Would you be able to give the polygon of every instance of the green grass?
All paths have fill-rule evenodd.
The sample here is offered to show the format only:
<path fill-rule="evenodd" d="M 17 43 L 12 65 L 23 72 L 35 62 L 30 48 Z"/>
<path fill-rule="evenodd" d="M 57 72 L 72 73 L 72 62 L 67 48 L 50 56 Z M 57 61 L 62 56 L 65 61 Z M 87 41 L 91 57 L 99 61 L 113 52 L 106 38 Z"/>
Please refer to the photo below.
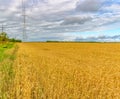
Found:
<path fill-rule="evenodd" d="M 4 44 L 0 45 L 0 62 L 1 62 L 7 57 L 9 57 L 4 53 L 5 51 L 6 50 L 12 48 L 14 45 L 14 43 L 6 43 L 8 44 Z"/>
<path fill-rule="evenodd" d="M 13 65 L 15 57 L 15 53 L 17 48 L 16 47 L 14 44 L 15 43 L 6 43 L 8 44 L 0 45 L 0 99 L 9 99 L 10 94 L 11 90 L 10 90 L 13 86 L 14 76 L 15 74 L 13 69 Z M 8 54 L 5 52 L 10 49 L 13 48 L 13 50 Z"/>

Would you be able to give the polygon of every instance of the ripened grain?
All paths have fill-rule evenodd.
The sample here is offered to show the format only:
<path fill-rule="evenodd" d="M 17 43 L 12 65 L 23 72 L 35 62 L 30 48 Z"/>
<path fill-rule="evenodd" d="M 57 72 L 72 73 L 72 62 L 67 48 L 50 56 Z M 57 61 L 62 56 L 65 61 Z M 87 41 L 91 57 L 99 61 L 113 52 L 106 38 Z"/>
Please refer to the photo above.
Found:
<path fill-rule="evenodd" d="M 19 45 L 18 43 L 19 49 L 17 54 L 17 58 L 14 65 L 15 77 L 14 82 L 14 86 L 11 93 L 12 97 L 11 99 L 120 99 L 120 44 L 118 43 L 20 43 Z"/>

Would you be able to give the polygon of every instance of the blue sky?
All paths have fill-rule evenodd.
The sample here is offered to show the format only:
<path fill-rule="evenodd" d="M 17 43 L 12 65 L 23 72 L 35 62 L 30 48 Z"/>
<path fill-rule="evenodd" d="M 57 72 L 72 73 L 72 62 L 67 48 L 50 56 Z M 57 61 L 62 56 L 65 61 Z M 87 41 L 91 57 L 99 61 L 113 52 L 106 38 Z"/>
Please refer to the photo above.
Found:
<path fill-rule="evenodd" d="M 96 41 L 120 41 L 120 1 L 118 0 L 24 0 L 24 4 L 26 5 L 26 24 L 27 26 L 26 31 L 27 29 L 26 36 L 26 41 L 40 41 L 53 40 L 78 41 L 82 40 L 83 41 L 87 41 L 91 40 Z M 3 24 L 5 28 L 4 31 L 7 32 L 10 37 L 14 37 L 20 39 L 24 38 L 23 37 L 22 31 L 23 25 L 23 20 L 21 5 L 21 0 L 0 0 L 0 21 L 1 25 Z"/>

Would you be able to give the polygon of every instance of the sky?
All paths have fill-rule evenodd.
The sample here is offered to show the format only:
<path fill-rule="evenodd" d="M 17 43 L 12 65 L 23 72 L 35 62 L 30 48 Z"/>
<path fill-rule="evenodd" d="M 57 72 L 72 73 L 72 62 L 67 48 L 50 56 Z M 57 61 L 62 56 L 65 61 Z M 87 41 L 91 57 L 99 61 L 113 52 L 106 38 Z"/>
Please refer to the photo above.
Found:
<path fill-rule="evenodd" d="M 48 40 L 67 41 L 120 41 L 120 1 L 118 0 L 24 0 L 24 4 L 26 8 L 26 30 L 25 41 L 44 41 Z M 23 22 L 22 5 L 21 0 L 0 0 L 0 28 L 2 32 L 2 23 L 4 27 L 4 31 L 12 38 L 23 39 Z"/>

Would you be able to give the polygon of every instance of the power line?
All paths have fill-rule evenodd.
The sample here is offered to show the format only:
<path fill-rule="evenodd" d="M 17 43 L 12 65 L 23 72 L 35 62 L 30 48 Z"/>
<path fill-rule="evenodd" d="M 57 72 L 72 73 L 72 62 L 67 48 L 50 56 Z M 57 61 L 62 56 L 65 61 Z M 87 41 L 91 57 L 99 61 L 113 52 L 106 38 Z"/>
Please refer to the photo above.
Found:
<path fill-rule="evenodd" d="M 27 14 L 27 10 L 29 10 L 29 8 L 26 4 L 25 0 L 20 0 L 20 2 L 22 13 L 22 29 L 23 27 L 22 31 L 23 33 L 22 32 L 23 41 L 26 41 L 27 37 L 26 33 L 27 31 L 27 23 L 26 25 L 27 21 L 26 23 L 27 18 L 30 18 L 30 20 L 35 21 L 39 22 L 37 21 L 39 20 L 35 18 L 28 15 Z M 3 33 L 4 31 L 4 29 L 7 28 L 7 29 L 12 28 L 18 27 L 20 26 L 15 26 L 7 25 L 7 26 L 2 24 L 0 28 Z M 36 0 L 32 0 L 33 4 L 31 8 L 35 7 L 35 6 L 39 0 L 38 1 Z M 5 11 L 7 10 L 4 9 L 0 9 L 0 11 L 6 10 Z M 3 23 L 3 22 L 2 21 L 2 23 Z M 32 25 L 31 24 L 31 26 L 32 26 Z"/>
<path fill-rule="evenodd" d="M 2 33 L 5 32 L 5 29 L 14 28 L 18 26 L 11 26 L 5 25 L 2 23 L 0 28 Z"/>
<path fill-rule="evenodd" d="M 25 0 L 22 0 L 22 9 L 23 21 L 23 41 L 27 40 L 26 39 L 26 7 L 24 1 Z"/>
<path fill-rule="evenodd" d="M 5 24 L 4 26 L 2 22 L 1 28 L 0 26 L 1 30 L 2 34 L 3 33 L 5 28 Z"/>

